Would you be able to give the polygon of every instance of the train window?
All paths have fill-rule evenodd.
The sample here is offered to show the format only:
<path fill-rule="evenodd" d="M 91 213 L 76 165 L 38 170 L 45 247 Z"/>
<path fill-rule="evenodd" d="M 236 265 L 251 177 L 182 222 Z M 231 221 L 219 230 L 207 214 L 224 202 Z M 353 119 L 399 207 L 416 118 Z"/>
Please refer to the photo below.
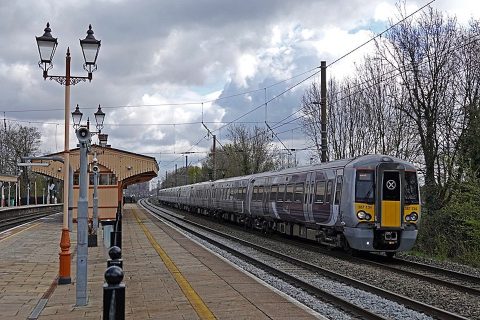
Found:
<path fill-rule="evenodd" d="M 391 201 L 400 201 L 400 186 L 401 188 L 400 179 L 400 173 L 397 171 L 386 171 L 383 173 L 382 190 L 382 200 Z"/>
<path fill-rule="evenodd" d="M 404 189 L 405 199 L 405 204 L 418 204 L 419 202 L 418 185 L 417 176 L 415 172 L 407 171 L 405 173 L 405 181 L 406 181 Z"/>
<path fill-rule="evenodd" d="M 374 197 L 375 192 L 374 191 L 374 172 L 371 170 L 363 170 L 361 171 L 357 171 L 356 175 L 355 192 L 355 202 L 374 203 L 375 198 Z"/>
<path fill-rule="evenodd" d="M 315 202 L 316 203 L 323 203 L 325 198 L 325 181 L 319 181 L 316 183 Z"/>
<path fill-rule="evenodd" d="M 331 201 L 332 185 L 332 181 L 328 181 L 327 186 L 325 198 L 325 202 L 328 203 Z"/>
<path fill-rule="evenodd" d="M 304 183 L 299 183 L 295 185 L 294 201 L 300 203 L 302 202 L 304 191 Z"/>
<path fill-rule="evenodd" d="M 258 189 L 258 194 L 257 201 L 262 201 L 263 199 L 264 188 L 263 186 L 259 186 Z"/>
<path fill-rule="evenodd" d="M 258 187 L 256 186 L 253 188 L 252 201 L 257 201 L 258 195 Z"/>
<path fill-rule="evenodd" d="M 283 202 L 285 198 L 285 185 L 283 184 L 281 185 L 279 185 L 278 188 L 277 198 L 277 202 Z"/>
<path fill-rule="evenodd" d="M 270 201 L 276 201 L 277 197 L 278 189 L 278 185 L 272 185 L 271 190 L 270 197 Z"/>
<path fill-rule="evenodd" d="M 338 205 L 339 204 L 341 200 L 342 188 L 343 176 L 337 176 L 336 182 L 336 186 L 335 195 L 334 204 Z"/>
<path fill-rule="evenodd" d="M 295 184 L 287 184 L 285 196 L 285 201 L 289 202 L 293 201 L 294 185 Z"/>

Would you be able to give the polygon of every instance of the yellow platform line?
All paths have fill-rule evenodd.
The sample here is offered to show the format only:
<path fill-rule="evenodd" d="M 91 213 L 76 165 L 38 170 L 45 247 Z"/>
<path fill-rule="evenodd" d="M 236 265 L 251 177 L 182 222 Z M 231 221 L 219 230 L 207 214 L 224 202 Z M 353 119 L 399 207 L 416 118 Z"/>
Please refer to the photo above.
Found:
<path fill-rule="evenodd" d="M 5 237 L 5 238 L 0 239 L 0 242 L 5 241 L 3 240 L 9 239 L 9 238 L 19 234 L 25 231 L 35 227 L 41 224 L 42 223 L 37 223 L 31 226 L 21 230 L 17 232 Z"/>
<path fill-rule="evenodd" d="M 133 209 L 133 213 L 135 217 L 137 222 L 140 226 L 144 232 L 149 241 L 163 261 L 165 265 L 180 287 L 186 297 L 190 302 L 200 319 L 217 319 L 206 305 L 201 298 L 191 286 L 187 279 L 183 276 L 174 263 L 163 249 L 154 238 L 148 229 L 140 219 L 136 212 L 136 209 Z"/>

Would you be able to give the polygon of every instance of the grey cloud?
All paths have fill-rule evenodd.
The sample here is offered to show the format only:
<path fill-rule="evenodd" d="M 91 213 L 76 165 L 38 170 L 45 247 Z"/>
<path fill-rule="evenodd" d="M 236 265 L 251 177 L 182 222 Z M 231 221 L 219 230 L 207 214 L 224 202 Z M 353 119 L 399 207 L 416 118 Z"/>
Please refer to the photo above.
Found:
<path fill-rule="evenodd" d="M 38 55 L 34 36 L 41 36 L 47 20 L 51 23 L 52 34 L 60 40 L 51 74 L 64 74 L 65 47 L 69 46 L 72 53 L 72 75 L 85 75 L 78 39 L 84 37 L 90 22 L 97 38 L 102 40 L 97 70 L 91 83 L 81 83 L 71 88 L 71 106 L 79 103 L 85 114 L 92 116 L 96 106 L 120 106 L 139 103 L 144 95 L 159 95 L 178 101 L 186 98 L 174 99 L 173 93 L 159 91 L 167 84 L 185 88 L 185 92 L 192 91 L 211 92 L 223 88 L 222 97 L 267 86 L 281 79 L 272 74 L 273 69 L 292 75 L 303 72 L 319 64 L 316 50 L 306 44 L 285 44 L 293 51 L 287 54 L 264 58 L 272 59 L 269 65 L 263 62 L 254 77 L 246 80 L 247 87 L 240 86 L 228 78 L 235 78 L 235 63 L 238 57 L 245 53 L 256 55 L 268 46 L 272 27 L 300 23 L 303 27 L 315 30 L 329 24 L 348 29 L 365 16 L 371 16 L 372 7 L 380 1 L 318 1 L 312 0 L 290 1 L 285 0 L 207 1 L 186 0 L 174 1 L 10 1 L 0 0 L 0 25 L 4 42 L 11 45 L 0 46 L 0 111 L 49 108 L 63 109 L 64 88 L 51 81 L 43 81 L 40 70 L 37 65 Z M 128 127 L 106 128 L 114 145 L 131 151 L 153 149 L 162 150 L 163 145 L 170 146 L 180 139 L 189 139 L 192 145 L 207 133 L 201 125 L 176 127 L 177 136 L 172 135 L 169 129 L 162 127 Z M 244 96 L 216 102 L 216 108 L 226 109 L 224 120 L 228 121 L 236 118 L 250 109 L 264 102 L 264 92 L 251 95 L 251 101 Z M 269 104 L 268 120 L 274 122 L 286 117 L 298 106 L 302 90 L 296 90 Z M 64 122 L 62 110 L 53 112 L 7 113 L 7 117 L 16 119 Z M 1 65 L 9 66 L 20 64 L 27 66 L 26 78 L 13 81 L 10 74 L 3 74 Z M 106 122 L 129 121 L 124 109 L 107 109 Z M 296 79 L 267 90 L 268 97 L 275 95 L 294 83 Z M 243 121 L 264 121 L 264 109 L 245 117 Z M 151 134 L 155 129 L 167 133 L 163 139 L 152 139 Z M 204 115 L 209 120 L 218 119 L 218 111 Z M 203 141 L 199 146 L 208 149 L 212 141 Z M 202 119 L 199 111 L 195 116 L 196 122 Z M 218 135 L 225 139 L 226 130 Z M 146 123 L 156 119 L 147 119 Z"/>

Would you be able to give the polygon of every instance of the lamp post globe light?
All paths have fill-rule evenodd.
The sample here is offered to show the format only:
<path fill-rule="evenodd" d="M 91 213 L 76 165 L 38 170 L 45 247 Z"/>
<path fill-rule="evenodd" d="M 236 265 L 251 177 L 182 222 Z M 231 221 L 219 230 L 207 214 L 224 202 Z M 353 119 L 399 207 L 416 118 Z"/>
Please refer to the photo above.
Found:
<path fill-rule="evenodd" d="M 40 59 L 39 66 L 43 71 L 43 78 L 46 79 L 54 80 L 65 87 L 65 112 L 64 117 L 65 121 L 64 144 L 64 168 L 70 168 L 69 142 L 70 112 L 70 86 L 86 80 L 92 81 L 92 74 L 97 68 L 96 62 L 101 42 L 100 40 L 96 40 L 91 25 L 89 25 L 86 38 L 80 41 L 81 46 L 85 62 L 83 66 L 85 71 L 87 71 L 87 76 L 71 76 L 70 71 L 70 51 L 67 47 L 66 58 L 66 68 L 64 76 L 53 75 L 49 75 L 48 71 L 53 68 L 53 59 L 58 43 L 57 38 L 52 37 L 50 25 L 48 22 L 42 36 L 36 38 Z M 68 205 L 66 205 L 69 193 L 70 178 L 68 169 L 64 170 L 64 192 L 63 194 L 64 204 L 62 232 L 60 244 L 61 249 L 59 263 L 59 284 L 67 284 L 71 283 L 70 271 L 71 267 L 70 238 L 68 226 Z"/>
<path fill-rule="evenodd" d="M 103 125 L 105 117 L 105 113 L 104 113 L 101 108 L 101 107 L 100 103 L 97 110 L 94 114 L 96 125 L 97 132 L 90 132 L 93 136 L 96 134 L 101 134 L 101 130 L 103 129 L 104 125 Z M 72 112 L 73 128 L 74 128 L 76 132 L 81 126 L 81 122 L 83 115 L 83 114 L 80 110 L 78 103 L 77 105 L 74 112 Z M 87 127 L 89 130 L 89 120 L 87 120 Z"/>

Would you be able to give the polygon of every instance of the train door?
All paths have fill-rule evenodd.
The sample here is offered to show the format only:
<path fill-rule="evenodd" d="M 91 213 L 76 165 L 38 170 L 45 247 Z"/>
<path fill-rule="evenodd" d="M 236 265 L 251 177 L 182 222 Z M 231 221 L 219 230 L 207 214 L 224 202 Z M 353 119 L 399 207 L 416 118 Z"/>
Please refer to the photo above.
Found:
<path fill-rule="evenodd" d="M 303 205 L 304 217 L 306 222 L 314 222 L 313 212 L 312 205 L 315 192 L 315 172 L 308 172 L 306 177 L 305 184 L 305 190 L 304 194 Z"/>
<path fill-rule="evenodd" d="M 378 190 L 379 196 L 378 198 L 380 203 L 376 204 L 381 209 L 376 212 L 380 215 L 377 219 L 380 223 L 380 227 L 385 228 L 398 228 L 401 226 L 403 206 L 401 199 L 402 195 L 402 187 L 401 183 L 404 173 L 404 169 L 396 168 L 390 168 L 390 166 L 383 164 L 379 164 L 377 171 L 377 183 L 380 187 Z"/>
<path fill-rule="evenodd" d="M 209 189 L 208 198 L 208 208 L 214 208 L 214 203 L 215 191 L 214 184 L 212 184 Z"/>
<path fill-rule="evenodd" d="M 332 208 L 333 218 L 335 221 L 337 216 L 338 217 L 340 209 L 340 205 L 342 192 L 343 180 L 343 169 L 337 169 L 336 172 L 335 183 L 333 192 L 333 201 L 331 202 Z"/>
<path fill-rule="evenodd" d="M 263 213 L 264 216 L 268 216 L 269 214 L 270 198 L 269 200 L 271 189 L 271 187 L 270 178 L 266 178 L 265 181 L 263 189 L 263 197 L 262 201 Z"/>

